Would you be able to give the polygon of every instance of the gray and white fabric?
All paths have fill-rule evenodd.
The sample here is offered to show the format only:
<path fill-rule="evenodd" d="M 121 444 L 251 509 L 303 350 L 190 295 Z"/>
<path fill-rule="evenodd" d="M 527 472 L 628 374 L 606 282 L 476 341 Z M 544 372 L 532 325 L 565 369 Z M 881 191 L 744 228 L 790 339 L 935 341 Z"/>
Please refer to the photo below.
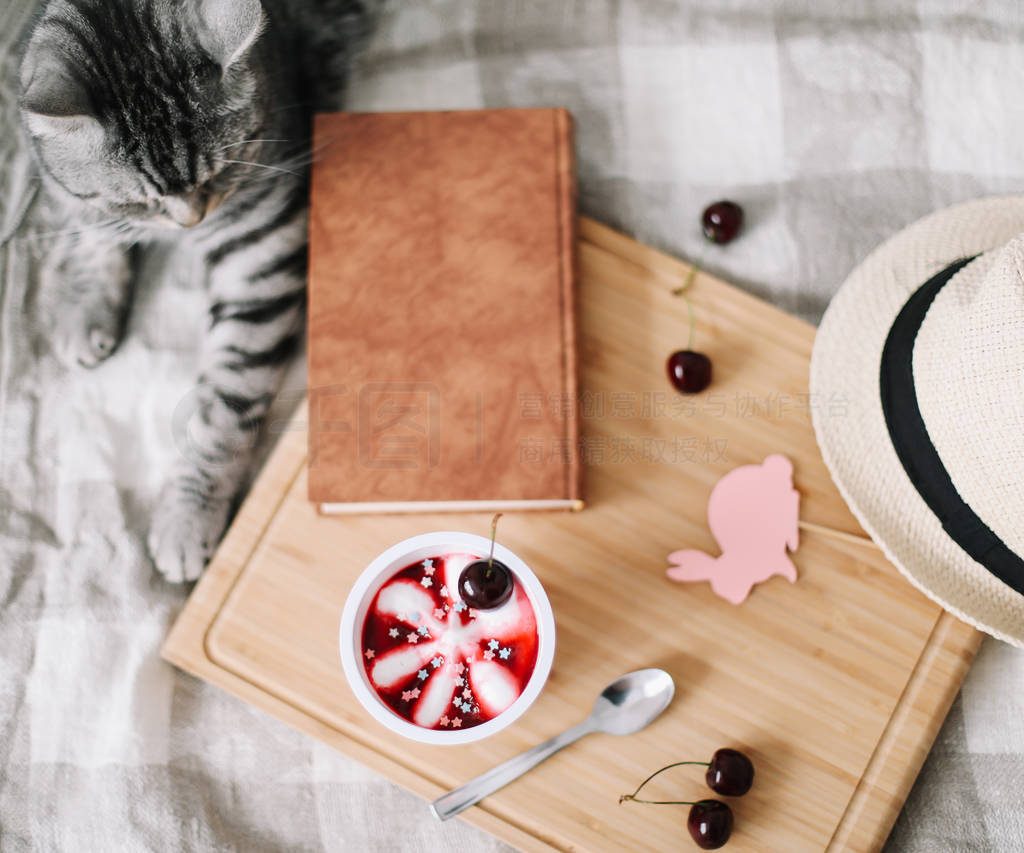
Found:
<path fill-rule="evenodd" d="M 1024 191 L 1024 6 L 1013 0 L 965 3 L 946 0 L 822 3 L 775 0 L 587 0 L 427 0 L 391 4 L 355 72 L 348 103 L 351 109 L 378 110 L 566 105 L 577 117 L 582 211 L 710 270 L 791 311 L 814 321 L 855 263 L 897 229 L 933 210 L 982 195 Z M 187 403 L 202 326 L 203 296 L 170 258 L 151 260 L 123 348 L 95 371 L 65 371 L 47 347 L 45 309 L 32 288 L 34 269 L 46 250 L 46 233 L 31 238 L 33 173 L 13 119 L 13 41 L 34 0 L 0 0 L 0 240 L 29 207 L 25 223 L 0 251 L 0 850 L 139 851 L 222 850 L 488 851 L 506 848 L 461 822 L 437 825 L 422 802 L 330 750 L 160 661 L 157 651 L 187 592 L 157 579 L 144 545 L 148 513 L 177 448 L 172 415 Z M 987 641 L 888 843 L 887 851 L 1020 851 L 1024 840 L 1024 654 Z M 749 221 L 743 237 L 725 249 L 706 245 L 698 232 L 698 214 L 707 203 L 726 196 L 744 205 Z M 295 371 L 284 406 L 302 392 L 302 372 Z"/>

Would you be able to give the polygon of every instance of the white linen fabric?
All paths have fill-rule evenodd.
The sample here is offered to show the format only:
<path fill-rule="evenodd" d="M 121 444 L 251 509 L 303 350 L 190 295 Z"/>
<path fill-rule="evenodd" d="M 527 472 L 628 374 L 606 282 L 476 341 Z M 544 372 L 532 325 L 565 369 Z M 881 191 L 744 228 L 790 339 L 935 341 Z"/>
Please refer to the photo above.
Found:
<path fill-rule="evenodd" d="M 815 321 L 849 271 L 881 241 L 924 214 L 965 199 L 1024 191 L 1024 6 L 1011 0 L 964 4 L 949 0 L 819 3 L 790 0 L 516 0 L 436 0 L 390 4 L 351 82 L 350 109 L 378 110 L 565 105 L 577 116 L 582 211 L 739 284 L 785 309 Z M 28 239 L 28 223 L 0 247 L 0 845 L 2 851 L 438 851 L 507 849 L 460 821 L 437 825 L 423 802 L 278 722 L 160 662 L 157 648 L 187 593 L 156 578 L 144 546 L 148 512 L 176 451 L 171 415 L 186 403 L 204 318 L 202 293 L 169 258 L 149 263 L 124 347 L 95 371 L 65 371 L 49 353 L 33 288 L 34 268 L 47 238 Z M 1018 851 L 1024 843 L 1024 657 L 1018 649 L 987 641 L 888 843 L 887 851 Z M 14 120 L 14 41 L 36 0 L 0 0 L 0 241 L 32 198 L 33 173 Z M 708 246 L 698 232 L 699 211 L 718 198 L 733 198 L 747 211 L 746 232 L 729 247 Z M 302 389 L 301 369 L 289 384 L 292 405 Z"/>

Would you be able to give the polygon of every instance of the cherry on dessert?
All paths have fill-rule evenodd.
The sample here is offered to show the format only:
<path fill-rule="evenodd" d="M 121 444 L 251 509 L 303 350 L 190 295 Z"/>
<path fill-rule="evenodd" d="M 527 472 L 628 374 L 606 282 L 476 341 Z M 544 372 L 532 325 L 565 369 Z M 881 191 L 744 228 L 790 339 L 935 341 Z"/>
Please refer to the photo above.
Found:
<path fill-rule="evenodd" d="M 492 558 L 476 560 L 467 565 L 459 576 L 458 585 L 459 594 L 464 602 L 471 607 L 480 610 L 489 610 L 500 606 L 506 602 L 512 594 L 514 585 L 511 571 L 501 562 Z"/>
<path fill-rule="evenodd" d="M 469 607 L 481 610 L 493 609 L 505 603 L 512 594 L 514 584 L 511 571 L 504 564 L 494 559 L 494 552 L 497 522 L 503 514 L 499 512 L 492 518 L 490 552 L 486 560 L 481 559 L 468 564 L 460 575 L 458 583 L 458 590 L 463 600 Z"/>
<path fill-rule="evenodd" d="M 674 352 L 670 355 L 667 361 L 667 370 L 670 381 L 674 388 L 682 393 L 691 394 L 700 392 L 707 388 L 711 381 L 711 375 L 712 367 L 710 359 L 702 353 L 687 349 Z"/>
<path fill-rule="evenodd" d="M 708 850 L 720 848 L 729 840 L 733 825 L 733 817 L 731 809 L 725 803 L 715 800 L 702 800 L 693 804 L 690 809 L 687 822 L 687 827 L 691 836 L 698 846 Z"/>
<path fill-rule="evenodd" d="M 706 773 L 706 782 L 711 789 L 724 796 L 736 797 L 746 794 L 751 788 L 754 777 L 754 768 L 750 759 L 740 751 L 729 748 L 721 748 L 714 753 Z"/>
<path fill-rule="evenodd" d="M 738 234 L 742 226 L 743 220 L 743 209 L 737 204 L 731 201 L 723 200 L 711 204 L 703 211 L 702 218 L 703 233 L 708 240 L 720 244 L 731 242 Z"/>

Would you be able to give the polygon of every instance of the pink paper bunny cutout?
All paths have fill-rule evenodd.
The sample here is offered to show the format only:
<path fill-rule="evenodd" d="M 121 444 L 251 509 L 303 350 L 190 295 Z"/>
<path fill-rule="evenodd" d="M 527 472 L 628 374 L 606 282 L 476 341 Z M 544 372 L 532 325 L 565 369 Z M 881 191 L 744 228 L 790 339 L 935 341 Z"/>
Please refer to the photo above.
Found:
<path fill-rule="evenodd" d="M 755 584 L 779 574 L 794 582 L 798 573 L 787 552 L 798 548 L 799 494 L 792 485 L 793 465 L 785 456 L 775 454 L 767 457 L 760 465 L 741 466 L 725 474 L 714 487 L 708 505 L 708 527 L 723 553 L 717 559 L 700 550 L 679 550 L 669 555 L 668 560 L 675 565 L 666 571 L 670 579 L 684 582 L 709 581 L 716 594 L 735 604 L 743 603 Z"/>

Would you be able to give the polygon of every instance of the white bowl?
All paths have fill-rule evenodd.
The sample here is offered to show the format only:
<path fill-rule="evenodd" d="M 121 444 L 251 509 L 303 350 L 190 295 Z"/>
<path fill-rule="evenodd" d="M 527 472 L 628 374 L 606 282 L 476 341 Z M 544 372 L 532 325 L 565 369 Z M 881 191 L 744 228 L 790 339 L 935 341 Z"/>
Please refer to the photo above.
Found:
<path fill-rule="evenodd" d="M 488 721 L 466 729 L 438 730 L 423 728 L 401 717 L 380 699 L 370 682 L 361 659 L 363 628 L 369 606 L 384 583 L 405 566 L 423 559 L 454 552 L 486 557 L 492 544 L 488 538 L 463 532 L 445 531 L 414 536 L 389 548 L 372 561 L 358 578 L 348 596 L 341 619 L 339 645 L 345 675 L 358 700 L 374 719 L 396 733 L 422 743 L 452 745 L 474 742 L 501 731 L 520 717 L 534 702 L 547 680 L 553 660 L 555 645 L 555 624 L 549 600 L 539 580 L 529 567 L 509 549 L 496 542 L 493 556 L 508 567 L 527 594 L 536 619 L 538 636 L 537 656 L 533 672 L 522 693 L 508 708 Z"/>

